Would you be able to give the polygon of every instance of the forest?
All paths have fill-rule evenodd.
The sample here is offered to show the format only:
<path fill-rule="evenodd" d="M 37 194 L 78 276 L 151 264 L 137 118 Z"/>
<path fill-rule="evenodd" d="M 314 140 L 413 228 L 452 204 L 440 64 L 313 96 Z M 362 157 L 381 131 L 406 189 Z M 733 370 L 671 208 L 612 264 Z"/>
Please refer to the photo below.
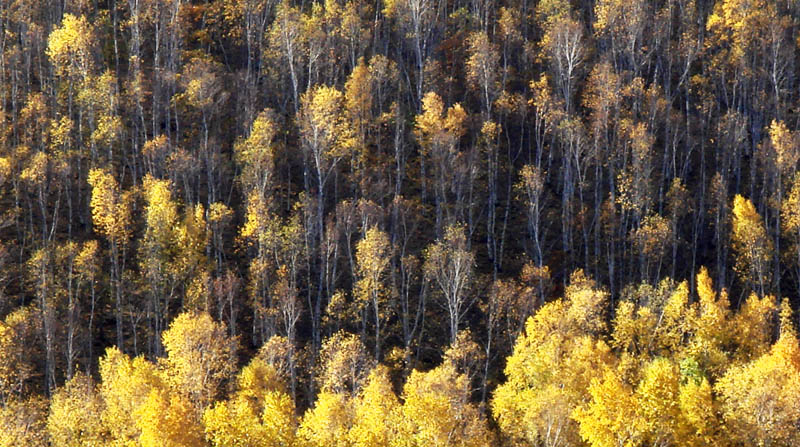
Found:
<path fill-rule="evenodd" d="M 446 446 L 627 447 L 776 447 L 800 445 L 800 172 L 800 0 L 0 0 L 0 394 L 0 447 L 88 446 L 139 447 L 442 447 Z"/>

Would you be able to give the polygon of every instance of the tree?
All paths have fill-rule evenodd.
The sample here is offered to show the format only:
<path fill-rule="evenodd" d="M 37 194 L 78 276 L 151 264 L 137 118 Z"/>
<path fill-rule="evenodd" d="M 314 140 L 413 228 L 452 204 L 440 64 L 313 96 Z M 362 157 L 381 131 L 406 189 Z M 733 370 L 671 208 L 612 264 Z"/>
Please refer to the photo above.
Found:
<path fill-rule="evenodd" d="M 492 412 L 502 431 L 513 440 L 552 447 L 578 443 L 584 430 L 579 418 L 574 416 L 578 406 L 586 403 L 590 398 L 587 389 L 600 379 L 603 372 L 611 368 L 615 361 L 609 346 L 593 337 L 603 331 L 602 311 L 607 296 L 579 271 L 573 274 L 564 298 L 544 304 L 525 324 L 525 331 L 516 341 L 512 355 L 508 357 L 505 372 L 508 380 L 497 388 L 491 402 Z"/>
<path fill-rule="evenodd" d="M 243 398 L 235 398 L 231 400 L 217 403 L 204 412 L 203 419 L 207 438 L 211 441 L 212 445 L 220 447 L 255 447 L 260 446 L 281 447 L 294 445 L 294 439 L 297 422 L 294 413 L 294 405 L 290 398 L 287 394 L 277 391 L 270 391 L 265 394 L 262 402 L 263 410 L 260 416 L 249 401 Z"/>
<path fill-rule="evenodd" d="M 685 377 L 678 396 L 680 408 L 678 427 L 678 441 L 683 445 L 701 447 L 710 447 L 724 444 L 719 433 L 720 426 L 717 415 L 718 405 L 714 400 L 711 386 L 706 377 Z"/>
<path fill-rule="evenodd" d="M 445 111 L 441 97 L 434 92 L 428 92 L 422 100 L 422 113 L 416 117 L 414 134 L 422 149 L 423 161 L 428 159 L 432 164 L 436 205 L 436 231 L 439 235 L 445 224 L 452 223 L 451 213 L 448 205 L 454 204 L 461 209 L 470 205 L 459 202 L 464 199 L 459 191 L 463 186 L 462 181 L 454 182 L 452 177 L 457 164 L 458 154 L 457 148 L 459 140 L 466 132 L 465 125 L 467 115 L 461 104 L 456 104 L 450 107 Z M 452 203 L 448 198 L 448 190 L 456 189 L 457 194 Z M 447 220 L 443 215 L 447 211 Z M 458 211 L 455 215 L 464 214 Z"/>
<path fill-rule="evenodd" d="M 123 290 L 122 277 L 124 265 L 125 250 L 131 235 L 131 206 L 129 196 L 122 193 L 116 180 L 108 170 L 94 169 L 89 172 L 88 182 L 92 187 L 92 193 L 90 205 L 92 210 L 92 218 L 97 231 L 104 235 L 109 242 L 111 248 L 110 255 L 112 265 L 111 276 L 112 287 L 110 287 L 116 310 L 116 326 L 117 346 L 123 349 L 122 311 L 123 301 Z"/>
<path fill-rule="evenodd" d="M 94 31 L 85 16 L 76 16 L 72 14 L 65 14 L 60 25 L 52 31 L 48 38 L 47 54 L 54 66 L 57 75 L 70 78 L 72 82 L 81 82 L 90 74 L 95 64 L 93 47 L 94 39 Z"/>
<path fill-rule="evenodd" d="M 30 381 L 35 375 L 35 359 L 31 354 L 29 347 L 34 346 L 34 335 L 38 331 L 37 320 L 34 316 L 34 309 L 29 306 L 18 308 L 5 317 L 0 324 L 0 403 L 16 399 L 20 399 L 27 393 L 30 386 Z"/>
<path fill-rule="evenodd" d="M 550 19 L 552 23 L 548 25 L 542 43 L 543 49 L 549 60 L 551 68 L 563 102 L 566 106 L 566 112 L 571 114 L 575 80 L 584 61 L 586 51 L 583 40 L 583 24 L 566 14 L 560 14 Z"/>
<path fill-rule="evenodd" d="M 239 178 L 245 192 L 257 191 L 263 198 L 268 199 L 273 191 L 275 180 L 275 153 L 277 149 L 275 140 L 280 130 L 275 120 L 275 113 L 269 109 L 264 109 L 252 123 L 248 137 L 239 141 L 234 147 L 234 155 L 242 170 Z"/>
<path fill-rule="evenodd" d="M 706 268 L 702 267 L 696 277 L 696 284 L 698 300 L 692 304 L 687 320 L 689 332 L 693 335 L 687 348 L 687 352 L 699 365 L 702 371 L 706 371 L 710 377 L 715 378 L 719 377 L 728 365 L 729 359 L 725 347 L 732 342 L 732 332 L 730 322 L 730 304 L 724 289 L 718 295 L 713 287 L 711 279 Z"/>
<path fill-rule="evenodd" d="M 346 396 L 355 396 L 365 384 L 374 363 L 367 353 L 366 349 L 357 336 L 340 330 L 324 341 L 320 354 L 319 364 L 321 371 L 317 377 L 320 382 L 320 390 L 334 394 L 342 394 Z"/>
<path fill-rule="evenodd" d="M 318 248 L 323 245 L 325 234 L 324 218 L 325 204 L 325 188 L 339 161 L 351 151 L 355 142 L 353 136 L 352 129 L 346 118 L 342 93 L 334 87 L 317 86 L 304 93 L 302 100 L 302 107 L 298 118 L 303 144 L 304 154 L 312 160 L 317 183 L 317 201 L 315 233 L 318 239 Z M 312 327 L 315 346 L 319 346 L 319 326 L 322 300 L 324 271 L 321 267 L 325 265 L 324 252 L 320 250 L 319 284 L 316 298 L 312 310 Z"/>
<path fill-rule="evenodd" d="M 404 37 L 412 40 L 415 59 L 415 88 L 417 109 L 419 110 L 423 103 L 423 95 L 425 91 L 424 75 L 427 59 L 431 50 L 439 13 L 437 4 L 432 0 L 393 0 L 385 3 L 383 12 L 386 16 L 397 20 L 400 26 L 400 31 Z"/>
<path fill-rule="evenodd" d="M 737 345 L 736 356 L 739 361 L 745 362 L 755 360 L 768 352 L 775 329 L 774 318 L 778 309 L 775 305 L 776 300 L 773 296 L 758 297 L 755 293 L 751 293 L 733 318 L 730 326 L 734 329 L 733 334 Z"/>
<path fill-rule="evenodd" d="M 260 357 L 255 357 L 239 374 L 237 380 L 237 391 L 228 400 L 218 402 L 204 411 L 203 420 L 206 436 L 214 446 L 224 447 L 233 446 L 244 447 L 253 446 L 284 447 L 293 445 L 297 426 L 294 403 L 291 397 L 285 392 L 284 371 L 278 369 Z"/>
<path fill-rule="evenodd" d="M 766 354 L 747 364 L 730 368 L 714 387 L 719 394 L 722 405 L 722 414 L 731 437 L 744 444 L 784 446 L 792 445 L 798 437 L 798 421 L 800 421 L 800 409 L 794 404 L 800 396 L 800 348 L 793 330 L 783 330 L 778 341 Z"/>
<path fill-rule="evenodd" d="M 770 265 L 773 247 L 772 242 L 768 236 L 762 218 L 756 210 L 751 201 L 736 194 L 733 204 L 733 218 L 731 239 L 733 248 L 737 255 L 735 269 L 743 281 L 754 287 L 758 287 L 759 294 L 763 296 L 766 292 L 771 282 L 771 272 Z"/>
<path fill-rule="evenodd" d="M 531 165 L 525 165 L 520 171 L 520 180 L 516 187 L 521 191 L 521 197 L 525 206 L 527 221 L 528 235 L 533 247 L 532 249 L 534 262 L 537 267 L 543 266 L 542 232 L 540 223 L 542 204 L 542 196 L 544 188 L 544 173 L 536 167 Z"/>
<path fill-rule="evenodd" d="M 493 441 L 484 418 L 475 406 L 469 402 L 469 395 L 463 391 L 468 390 L 468 379 L 466 375 L 457 373 L 454 364 L 447 362 L 428 372 L 413 371 L 403 389 L 403 398 L 401 432 L 398 437 L 405 445 L 420 446 L 443 446 L 447 445 L 464 446 L 480 446 L 489 444 Z"/>
<path fill-rule="evenodd" d="M 233 375 L 235 355 L 238 341 L 229 337 L 223 323 L 214 322 L 207 313 L 192 313 L 186 312 L 177 316 L 170 325 L 169 329 L 163 333 L 162 342 L 167 355 L 164 361 L 167 382 L 178 392 L 178 397 L 169 397 L 169 405 L 183 406 L 183 401 L 174 399 L 182 398 L 196 409 L 200 410 L 208 406 L 216 397 L 220 391 L 221 384 Z"/>
<path fill-rule="evenodd" d="M 781 213 L 781 221 L 782 229 L 793 243 L 795 258 L 792 262 L 795 268 L 795 274 L 796 278 L 800 278 L 800 174 L 795 173 L 788 195 L 782 204 Z"/>
<path fill-rule="evenodd" d="M 642 437 L 645 428 L 636 413 L 637 403 L 633 389 L 620 378 L 617 372 L 612 369 L 606 369 L 601 378 L 593 380 L 589 387 L 590 401 L 576 410 L 574 416 L 580 426 L 580 433 L 583 440 L 593 447 L 610 447 L 630 445 L 635 445 L 643 441 Z"/>
<path fill-rule="evenodd" d="M 143 447 L 200 447 L 205 446 L 205 440 L 203 432 L 194 403 L 189 401 L 188 396 L 157 388 L 151 390 L 143 403 L 134 414 L 137 425 L 141 431 L 138 443 Z"/>
<path fill-rule="evenodd" d="M 443 295 L 444 301 L 443 306 L 448 313 L 451 345 L 456 340 L 460 323 L 476 298 L 470 296 L 470 287 L 473 273 L 474 255 L 468 248 L 468 243 L 463 226 L 451 225 L 445 231 L 444 238 L 429 246 L 425 253 L 425 260 L 424 269 L 426 278 L 437 286 Z"/>
<path fill-rule="evenodd" d="M 356 249 L 357 268 L 358 280 L 355 286 L 355 295 L 360 302 L 372 304 L 375 320 L 375 359 L 379 362 L 381 353 L 381 331 L 382 321 L 386 320 L 392 315 L 393 311 L 391 304 L 386 302 L 389 294 L 385 284 L 391 256 L 391 246 L 387 234 L 376 227 L 371 227 L 366 233 L 363 239 L 358 242 Z"/>
<path fill-rule="evenodd" d="M 68 447 L 78 447 L 98 445 L 108 438 L 108 434 L 103 426 L 101 417 L 103 409 L 103 403 L 96 385 L 91 379 L 79 372 L 65 383 L 64 387 L 58 389 L 51 398 L 49 415 L 47 421 L 47 432 L 51 442 L 58 445 Z"/>
<path fill-rule="evenodd" d="M 13 400 L 0 407 L 0 447 L 44 447 L 48 445 L 46 428 L 47 418 L 47 401 L 39 397 L 32 397 L 26 400 Z"/>
<path fill-rule="evenodd" d="M 631 238 L 636 249 L 640 253 L 642 280 L 647 282 L 651 277 L 651 272 L 653 268 L 651 262 L 655 262 L 655 278 L 660 277 L 660 272 L 663 259 L 666 255 L 668 247 L 673 238 L 672 227 L 668 219 L 658 214 L 653 214 L 645 217 L 639 227 L 631 231 Z"/>
<path fill-rule="evenodd" d="M 227 29 L 225 32 L 236 41 L 244 44 L 246 55 L 245 81 L 246 91 L 243 96 L 246 103 L 245 109 L 248 116 L 252 116 L 257 96 L 256 86 L 261 76 L 259 66 L 262 60 L 262 51 L 266 41 L 265 36 L 269 22 L 277 1 L 271 0 L 230 0 L 222 2 L 221 6 L 223 19 Z"/>
<path fill-rule="evenodd" d="M 153 364 L 141 357 L 132 359 L 117 348 L 108 348 L 104 357 L 100 359 L 99 369 L 101 380 L 99 388 L 103 403 L 101 420 L 104 428 L 109 434 L 108 438 L 114 445 L 136 445 L 141 434 L 141 427 L 138 423 L 137 412 L 145 403 L 151 391 L 165 386 L 162 378 Z"/>
<path fill-rule="evenodd" d="M 153 333 L 150 348 L 157 356 L 162 353 L 160 338 L 169 316 L 170 302 L 176 292 L 177 285 L 175 271 L 177 266 L 173 263 L 177 240 L 178 211 L 176 202 L 172 198 L 170 181 L 156 179 L 147 175 L 143 180 L 144 197 L 146 202 L 145 213 L 146 230 L 140 248 L 140 268 L 147 283 L 151 297 L 149 309 L 153 316 L 151 327 Z"/>
<path fill-rule="evenodd" d="M 661 358 L 656 358 L 643 367 L 642 379 L 636 389 L 636 398 L 638 405 L 638 417 L 642 420 L 644 441 L 647 445 L 660 446 L 675 445 L 678 440 L 677 433 L 680 414 L 679 398 L 680 386 L 680 375 L 678 366 L 669 359 Z"/>
<path fill-rule="evenodd" d="M 293 102 L 295 114 L 299 113 L 300 105 L 299 94 L 300 76 L 302 69 L 304 49 L 304 43 L 302 33 L 302 15 L 299 9 L 291 5 L 289 1 L 284 0 L 277 5 L 276 14 L 269 31 L 269 42 L 272 49 L 280 52 L 280 56 L 288 65 L 293 96 Z"/>
<path fill-rule="evenodd" d="M 498 84 L 497 77 L 499 73 L 499 54 L 495 46 L 491 43 L 487 34 L 483 32 L 477 32 L 472 34 L 468 40 L 468 51 L 470 55 L 466 62 L 467 78 L 472 87 L 479 90 L 484 112 L 485 112 L 485 120 L 492 116 L 492 107 L 500 87 Z"/>
<path fill-rule="evenodd" d="M 363 176 L 368 161 L 367 135 L 371 133 L 374 127 L 373 106 L 374 98 L 373 85 L 376 81 L 371 73 L 370 68 L 365 62 L 361 57 L 345 84 L 345 106 L 348 114 L 353 124 L 354 133 L 357 139 L 358 158 L 356 162 L 358 167 L 359 176 Z"/>
<path fill-rule="evenodd" d="M 221 177 L 220 166 L 221 160 L 220 147 L 215 144 L 210 144 L 211 130 L 214 116 L 229 97 L 221 71 L 221 66 L 209 57 L 194 57 L 185 65 L 177 78 L 183 90 L 172 98 L 177 104 L 183 104 L 200 113 L 201 131 L 199 145 L 207 181 L 207 205 L 219 201 L 224 195 L 223 191 L 217 191 L 224 186 Z"/>
<path fill-rule="evenodd" d="M 317 397 L 316 404 L 303 415 L 297 434 L 302 444 L 312 447 L 321 447 L 325 446 L 336 447 L 345 447 L 349 445 L 348 433 L 353 423 L 353 408 L 349 397 L 342 393 L 332 392 L 323 390 Z"/>
<path fill-rule="evenodd" d="M 388 447 L 396 441 L 401 421 L 400 416 L 401 405 L 393 390 L 389 375 L 389 369 L 379 364 L 371 371 L 366 384 L 354 402 L 354 423 L 348 434 L 353 447 Z"/>

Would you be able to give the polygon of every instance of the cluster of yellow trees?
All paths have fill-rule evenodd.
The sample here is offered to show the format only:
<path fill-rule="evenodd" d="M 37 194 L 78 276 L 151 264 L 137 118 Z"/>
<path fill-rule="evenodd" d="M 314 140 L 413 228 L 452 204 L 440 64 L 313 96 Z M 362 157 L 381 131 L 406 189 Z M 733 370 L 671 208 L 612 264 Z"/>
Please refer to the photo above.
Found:
<path fill-rule="evenodd" d="M 609 297 L 577 273 L 563 298 L 546 304 L 527 322 L 525 335 L 518 340 L 506 367 L 507 381 L 496 390 L 491 407 L 503 435 L 528 445 L 557 446 L 575 445 L 610 446 L 791 446 L 800 441 L 800 348 L 787 299 L 778 305 L 773 297 L 750 295 L 737 312 L 732 312 L 726 291 L 716 292 L 705 268 L 697 276 L 697 298 L 690 298 L 687 283 L 662 282 L 658 287 L 642 285 L 616 304 L 610 326 L 602 316 Z"/>
<path fill-rule="evenodd" d="M 578 270 L 572 276 L 563 298 L 546 303 L 528 321 L 505 367 L 506 381 L 496 389 L 487 406 L 474 403 L 476 375 L 475 346 L 462 331 L 435 368 L 407 375 L 375 361 L 357 336 L 341 331 L 325 340 L 320 354 L 316 401 L 301 414 L 296 407 L 288 376 L 292 352 L 285 337 L 273 336 L 241 370 L 237 370 L 237 341 L 206 313 L 182 313 L 163 334 L 164 357 L 154 362 L 109 348 L 100 361 L 99 382 L 79 372 L 50 398 L 8 398 L 0 411 L 0 446 L 140 446 L 145 447 L 246 446 L 371 447 L 526 445 L 535 446 L 793 446 L 800 440 L 800 346 L 788 302 L 751 294 L 737 312 L 732 311 L 726 291 L 715 290 L 705 268 L 697 274 L 697 297 L 691 297 L 686 282 L 663 281 L 656 287 L 644 285 L 627 290 L 608 316 L 609 294 Z M 3 381 L 13 377 L 13 371 L 0 370 Z"/>

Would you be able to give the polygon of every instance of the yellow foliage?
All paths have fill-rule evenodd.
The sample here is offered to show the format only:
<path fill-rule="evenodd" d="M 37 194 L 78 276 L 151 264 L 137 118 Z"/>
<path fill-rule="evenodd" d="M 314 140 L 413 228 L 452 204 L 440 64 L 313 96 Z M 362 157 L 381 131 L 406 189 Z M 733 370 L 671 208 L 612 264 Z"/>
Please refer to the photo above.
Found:
<path fill-rule="evenodd" d="M 797 145 L 797 138 L 795 134 L 787 128 L 784 122 L 773 120 L 770 125 L 769 129 L 770 145 L 773 152 L 774 162 L 780 175 L 784 174 L 795 169 L 800 155 Z"/>
<path fill-rule="evenodd" d="M 720 425 L 716 415 L 717 411 L 717 406 L 712 394 L 712 389 L 707 379 L 703 377 L 698 381 L 690 379 L 680 387 L 679 401 L 680 411 L 677 432 L 677 443 L 689 447 L 711 447 L 721 445 L 726 445 L 718 433 Z"/>
<path fill-rule="evenodd" d="M 574 325 L 575 329 L 581 333 L 596 335 L 604 331 L 606 327 L 604 313 L 609 294 L 597 286 L 595 282 L 584 274 L 583 270 L 578 269 L 570 275 L 569 284 L 565 291 L 565 298 L 570 304 L 565 316 L 570 323 Z"/>
<path fill-rule="evenodd" d="M 234 155 L 237 162 L 242 168 L 240 178 L 247 192 L 256 190 L 262 195 L 268 194 L 272 186 L 274 171 L 274 159 L 276 150 L 274 141 L 279 130 L 274 118 L 274 111 L 267 109 L 257 115 L 250 129 L 250 134 L 248 138 L 237 143 L 234 147 Z"/>
<path fill-rule="evenodd" d="M 140 356 L 132 360 L 116 348 L 108 348 L 104 357 L 100 359 L 100 374 L 101 378 L 100 391 L 104 405 L 101 419 L 104 426 L 110 435 L 110 445 L 120 447 L 133 447 L 138 445 L 138 440 L 141 432 L 135 413 L 143 406 L 149 395 L 151 390 L 164 387 L 163 382 L 154 365 Z"/>
<path fill-rule="evenodd" d="M 346 447 L 350 445 L 348 433 L 353 423 L 353 406 L 349 398 L 343 394 L 323 390 L 317 397 L 316 404 L 303 415 L 297 434 L 302 446 L 313 447 Z"/>
<path fill-rule="evenodd" d="M 391 245 L 387 234 L 376 227 L 371 227 L 356 245 L 356 256 L 357 266 L 356 271 L 359 279 L 355 286 L 357 299 L 367 302 L 375 302 L 376 307 L 386 284 L 384 276 L 388 269 L 391 252 Z"/>
<path fill-rule="evenodd" d="M 592 447 L 617 447 L 621 446 L 630 447 L 638 445 L 642 441 L 643 433 L 646 428 L 637 414 L 637 400 L 633 390 L 628 384 L 624 383 L 613 369 L 607 368 L 603 374 L 602 378 L 594 379 L 588 389 L 591 399 L 588 403 L 576 409 L 572 416 L 579 422 L 581 438 Z"/>
<path fill-rule="evenodd" d="M 267 440 L 260 423 L 259 416 L 254 412 L 250 403 L 244 399 L 233 399 L 233 400 L 218 402 L 203 412 L 203 423 L 206 436 L 213 447 L 259 447 L 267 445 Z"/>
<path fill-rule="evenodd" d="M 556 342 L 545 341 L 542 345 L 527 345 L 524 335 L 518 341 L 513 355 L 509 357 L 506 371 L 508 381 L 496 389 L 492 403 L 492 412 L 502 430 L 513 438 L 547 446 L 556 446 L 562 443 L 577 443 L 579 439 L 577 423 L 571 416 L 577 405 L 588 397 L 586 393 L 590 383 L 607 365 L 613 362 L 609 347 L 602 341 L 598 342 L 587 336 Z"/>
<path fill-rule="evenodd" d="M 320 365 L 322 369 L 318 377 L 321 383 L 321 389 L 330 393 L 355 395 L 365 383 L 368 375 L 373 365 L 373 358 L 367 354 L 366 349 L 357 336 L 343 331 L 339 331 L 323 341 L 320 357 Z"/>
<path fill-rule="evenodd" d="M 43 447 L 48 446 L 46 429 L 47 415 L 47 402 L 41 397 L 32 397 L 27 400 L 11 400 L 0 406 L 0 447 Z"/>
<path fill-rule="evenodd" d="M 0 324 L 0 399 L 8 399 L 13 396 L 21 397 L 25 391 L 29 380 L 33 377 L 35 369 L 28 351 L 33 337 L 38 330 L 36 326 L 37 318 L 33 307 L 21 307 L 9 314 Z"/>
<path fill-rule="evenodd" d="M 350 118 L 354 125 L 362 147 L 365 143 L 363 140 L 369 125 L 372 114 L 373 92 L 373 83 L 374 79 L 369 68 L 361 57 L 358 64 L 353 70 L 345 84 L 345 106 Z"/>
<path fill-rule="evenodd" d="M 255 241 L 261 245 L 270 246 L 276 236 L 273 232 L 277 231 L 273 227 L 275 220 L 269 211 L 268 203 L 263 196 L 255 192 L 251 192 L 247 198 L 247 207 L 244 226 L 240 229 L 240 235 L 243 239 Z"/>
<path fill-rule="evenodd" d="M 415 125 L 414 134 L 425 152 L 429 155 L 439 151 L 454 151 L 457 141 L 465 132 L 466 113 L 460 104 L 456 104 L 445 110 L 441 98 L 435 92 L 430 92 L 423 96 L 422 105 L 423 114 L 417 116 Z"/>
<path fill-rule="evenodd" d="M 777 310 L 774 297 L 770 296 L 760 298 L 752 292 L 734 317 L 731 324 L 734 329 L 733 336 L 737 344 L 736 359 L 740 362 L 745 362 L 753 360 L 768 352 L 774 330 L 774 317 Z"/>
<path fill-rule="evenodd" d="M 38 185 L 45 181 L 50 160 L 48 156 L 45 152 L 36 152 L 29 160 L 26 166 L 20 174 L 20 179 L 26 182 L 34 185 Z"/>
<path fill-rule="evenodd" d="M 483 446 L 491 444 L 492 438 L 484 418 L 475 406 L 469 402 L 469 395 L 463 392 L 468 389 L 466 376 L 455 371 L 455 367 L 449 363 L 445 363 L 428 372 L 413 371 L 404 386 L 402 411 L 403 419 L 401 426 L 400 445 L 441 447 L 446 446 Z"/>
<path fill-rule="evenodd" d="M 293 445 L 297 423 L 294 404 L 289 396 L 283 391 L 285 387 L 275 368 L 257 356 L 240 373 L 238 379 L 239 391 L 227 401 L 218 402 L 204 411 L 203 419 L 206 435 L 214 446 L 225 447 L 284 447 Z"/>
<path fill-rule="evenodd" d="M 674 445 L 677 440 L 677 426 L 680 413 L 679 395 L 680 391 L 680 376 L 677 366 L 670 360 L 663 358 L 656 358 L 645 366 L 642 379 L 636 389 L 636 399 L 638 406 L 638 416 L 641 421 L 645 445 Z"/>
<path fill-rule="evenodd" d="M 180 279 L 198 272 L 202 272 L 206 258 L 206 248 L 209 242 L 209 235 L 204 205 L 197 203 L 192 207 L 187 205 L 181 224 L 175 228 L 175 245 L 174 272 Z"/>
<path fill-rule="evenodd" d="M 165 135 L 161 134 L 150 140 L 146 141 L 141 150 L 143 156 L 149 159 L 163 161 L 166 157 L 169 150 L 169 141 Z"/>
<path fill-rule="evenodd" d="M 367 380 L 367 384 L 362 390 L 354 402 L 354 422 L 348 436 L 353 447 L 389 447 L 396 436 L 400 421 L 400 404 L 393 390 L 389 377 L 389 372 L 387 368 L 379 365 L 373 369 Z"/>
<path fill-rule="evenodd" d="M 771 261 L 773 248 L 771 239 L 768 235 L 762 218 L 758 213 L 750 200 L 736 194 L 733 205 L 733 217 L 731 237 L 733 248 L 737 255 L 735 269 L 740 274 L 742 279 L 759 288 L 762 295 L 770 283 Z"/>
<path fill-rule="evenodd" d="M 800 399 L 800 347 L 793 333 L 784 333 L 772 348 L 770 352 L 747 364 L 730 368 L 714 387 L 720 396 L 725 425 L 732 437 L 745 445 L 774 446 L 793 446 L 800 437 L 800 408 L 797 404 Z"/>
<path fill-rule="evenodd" d="M 731 342 L 730 311 L 726 292 L 724 290 L 717 296 L 711 280 L 705 267 L 701 267 L 696 279 L 698 297 L 698 301 L 692 304 L 692 308 L 688 320 L 692 337 L 687 348 L 688 355 L 697 360 L 703 369 L 716 377 L 728 366 L 728 357 L 725 347 Z"/>
<path fill-rule="evenodd" d="M 217 225 L 225 224 L 232 218 L 234 213 L 232 209 L 223 203 L 221 202 L 214 202 L 209 206 L 208 215 L 208 222 Z"/>
<path fill-rule="evenodd" d="M 10 177 L 12 170 L 12 161 L 7 157 L 0 157 L 0 185 L 5 184 Z"/>
<path fill-rule="evenodd" d="M 553 446 L 579 442 L 578 426 L 572 415 L 577 406 L 588 399 L 587 390 L 600 373 L 615 362 L 609 348 L 603 341 L 596 340 L 592 335 L 604 327 L 601 317 L 606 295 L 579 271 L 573 274 L 565 298 L 545 304 L 526 324 L 526 331 L 516 342 L 513 353 L 507 360 L 505 371 L 508 381 L 496 389 L 491 405 L 493 414 L 503 432 L 515 439 L 535 445 Z"/>
<path fill-rule="evenodd" d="M 689 309 L 689 289 L 687 281 L 682 281 L 670 295 L 665 304 L 663 310 L 662 319 L 658 336 L 658 340 L 660 347 L 668 352 L 673 353 L 678 352 L 680 346 L 683 342 L 688 329 L 687 320 Z"/>
<path fill-rule="evenodd" d="M 152 389 L 147 397 L 142 406 L 138 408 L 134 415 L 137 425 L 141 431 L 139 443 L 142 447 L 201 447 L 206 445 L 203 431 L 196 408 L 181 394 L 166 392 L 162 389 Z"/>
<path fill-rule="evenodd" d="M 86 78 L 93 67 L 93 45 L 97 41 L 94 35 L 94 29 L 84 16 L 77 17 L 71 14 L 65 14 L 60 26 L 55 27 L 48 38 L 48 46 L 46 52 L 52 63 L 58 76 L 78 77 Z"/>
<path fill-rule="evenodd" d="M 164 251 L 171 246 L 175 238 L 174 231 L 178 218 L 177 205 L 172 197 L 171 182 L 167 180 L 156 179 L 148 174 L 144 178 L 142 182 L 146 202 L 145 213 L 146 230 L 145 235 L 145 246 L 152 251 L 149 255 L 159 255 L 158 251 Z"/>
<path fill-rule="evenodd" d="M 316 86 L 304 93 L 301 101 L 302 105 L 301 114 L 299 119 L 301 134 L 305 143 L 304 147 L 308 149 L 314 158 L 318 169 L 324 171 L 328 165 L 334 163 L 337 159 L 350 153 L 356 143 L 352 127 L 345 113 L 344 104 L 344 95 L 334 87 Z"/>
<path fill-rule="evenodd" d="M 632 231 L 631 235 L 635 246 L 647 259 L 654 259 L 664 257 L 667 248 L 672 242 L 673 236 L 672 231 L 672 227 L 668 219 L 658 214 L 652 214 L 645 217 L 638 229 Z"/>
<path fill-rule="evenodd" d="M 490 101 L 488 105 L 490 106 L 494 96 L 494 92 L 500 87 L 497 84 L 497 77 L 499 74 L 499 65 L 500 55 L 495 45 L 489 40 L 489 36 L 483 32 L 476 32 L 468 37 L 468 50 L 469 56 L 466 62 L 466 75 L 469 83 Z"/>
<path fill-rule="evenodd" d="M 116 180 L 109 171 L 100 169 L 92 169 L 89 173 L 88 182 L 92 187 L 90 204 L 94 224 L 100 233 L 104 235 L 113 243 L 120 245 L 125 245 L 131 235 L 131 209 L 129 197 L 122 195 Z"/>
<path fill-rule="evenodd" d="M 237 378 L 238 392 L 239 395 L 250 400 L 255 406 L 255 408 L 263 408 L 266 395 L 275 391 L 286 392 L 285 378 L 281 376 L 276 368 L 265 360 L 257 356 L 246 366 L 241 370 Z"/>
<path fill-rule="evenodd" d="M 763 36 L 764 32 L 769 29 L 770 23 L 778 21 L 777 12 L 774 4 L 765 0 L 723 0 L 715 3 L 713 11 L 706 23 L 706 27 L 719 42 L 727 42 L 731 48 L 731 54 L 737 62 L 747 57 L 748 52 L 758 50 L 752 46 L 757 45 L 759 37 Z"/>
<path fill-rule="evenodd" d="M 235 353 L 238 340 L 230 338 L 224 325 L 213 321 L 207 313 L 195 313 L 185 312 L 175 318 L 167 331 L 162 334 L 162 342 L 168 356 L 164 361 L 166 379 L 172 387 L 185 397 L 198 409 L 205 408 L 218 394 L 221 383 L 233 374 L 235 365 Z"/>
<path fill-rule="evenodd" d="M 104 114 L 99 117 L 97 122 L 97 126 L 91 136 L 92 142 L 97 145 L 103 147 L 111 146 L 124 132 L 124 125 L 120 117 Z"/>
<path fill-rule="evenodd" d="M 50 141 L 51 147 L 58 151 L 63 150 L 70 142 L 70 132 L 72 131 L 74 123 L 69 117 L 63 116 L 58 120 L 52 120 L 49 131 Z"/>
<path fill-rule="evenodd" d="M 295 413 L 295 406 L 290 395 L 279 391 L 270 391 L 265 395 L 264 402 L 264 409 L 262 413 L 262 423 L 266 433 L 267 441 L 261 446 L 272 447 L 288 447 L 296 445 L 296 435 L 298 423 Z"/>
<path fill-rule="evenodd" d="M 78 372 L 75 376 L 53 394 L 50 403 L 50 410 L 47 422 L 47 430 L 51 444 L 66 447 L 78 447 L 100 445 L 109 437 L 103 426 L 101 416 L 103 408 L 103 403 L 99 393 L 91 379 Z"/>

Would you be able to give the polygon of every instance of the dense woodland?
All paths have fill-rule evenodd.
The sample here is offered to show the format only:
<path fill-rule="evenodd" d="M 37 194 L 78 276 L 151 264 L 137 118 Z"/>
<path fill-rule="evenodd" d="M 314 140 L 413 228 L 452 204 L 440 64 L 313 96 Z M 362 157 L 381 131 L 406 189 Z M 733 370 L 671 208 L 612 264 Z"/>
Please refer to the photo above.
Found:
<path fill-rule="evenodd" d="M 796 310 L 800 304 L 800 31 L 800 1 L 738 0 L 35 0 L 0 0 L 0 284 L 0 446 L 547 446 L 791 446 L 800 444 L 800 362 Z"/>

